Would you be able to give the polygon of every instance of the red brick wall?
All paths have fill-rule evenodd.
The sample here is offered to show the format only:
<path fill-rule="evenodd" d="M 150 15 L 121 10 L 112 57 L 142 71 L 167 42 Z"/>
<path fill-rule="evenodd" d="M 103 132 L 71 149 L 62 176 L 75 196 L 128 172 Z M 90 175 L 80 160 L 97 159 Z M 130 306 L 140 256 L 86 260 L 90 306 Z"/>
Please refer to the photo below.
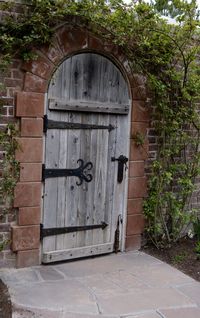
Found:
<path fill-rule="evenodd" d="M 13 60 L 13 62 L 9 70 L 5 74 L 1 74 L 0 78 L 0 82 L 4 84 L 4 89 L 0 93 L 1 99 L 3 103 L 1 115 L 0 120 L 0 128 L 1 130 L 5 129 L 7 124 L 10 123 L 17 122 L 14 112 L 15 102 L 15 94 L 17 91 L 22 89 L 23 85 L 23 78 L 24 74 L 21 70 L 21 61 L 17 60 Z M 5 246 L 4 251 L 0 253 L 0 262 L 5 260 L 5 263 L 9 265 L 14 263 L 15 258 L 15 254 L 11 253 L 10 246 L 11 236 L 10 223 L 16 221 L 16 210 L 2 203 L 1 201 L 0 206 L 0 241 L 8 241 L 7 245 Z M 3 160 L 4 150 L 0 147 L 0 163 Z M 5 213 L 5 209 L 9 211 Z"/>

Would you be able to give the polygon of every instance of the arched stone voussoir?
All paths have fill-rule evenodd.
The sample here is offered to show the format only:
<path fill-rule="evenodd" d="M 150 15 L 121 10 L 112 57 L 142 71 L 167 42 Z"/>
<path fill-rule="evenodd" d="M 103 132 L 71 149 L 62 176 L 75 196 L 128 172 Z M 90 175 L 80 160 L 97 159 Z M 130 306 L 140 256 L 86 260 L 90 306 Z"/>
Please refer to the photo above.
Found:
<path fill-rule="evenodd" d="M 67 24 L 56 30 L 56 35 L 58 42 L 60 50 L 64 53 L 62 54 L 67 57 L 75 51 L 78 51 L 83 50 L 88 48 L 88 31 L 77 26 L 69 26 Z"/>
<path fill-rule="evenodd" d="M 65 55 L 61 49 L 58 42 L 56 35 L 53 36 L 51 43 L 47 44 L 46 45 L 41 47 L 40 50 L 44 56 L 52 62 L 52 63 L 56 65 L 60 63 L 65 57 Z"/>
<path fill-rule="evenodd" d="M 48 86 L 48 81 L 34 74 L 27 72 L 25 74 L 24 82 L 24 86 L 23 90 L 26 92 L 44 93 L 46 93 Z"/>
<path fill-rule="evenodd" d="M 48 80 L 50 77 L 55 67 L 55 64 L 37 50 L 36 50 L 32 52 L 36 54 L 36 58 L 33 60 L 26 62 L 23 63 L 22 68 L 22 69 L 35 75 L 43 79 L 44 79 Z"/>

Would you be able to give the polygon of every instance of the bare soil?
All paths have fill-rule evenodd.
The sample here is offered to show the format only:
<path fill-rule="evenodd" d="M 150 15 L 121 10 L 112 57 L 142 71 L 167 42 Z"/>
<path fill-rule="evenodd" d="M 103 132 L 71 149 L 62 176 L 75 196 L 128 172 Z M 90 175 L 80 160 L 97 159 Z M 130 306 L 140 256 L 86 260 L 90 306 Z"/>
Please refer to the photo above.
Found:
<path fill-rule="evenodd" d="M 186 237 L 182 239 L 177 243 L 170 248 L 166 249 L 162 249 L 158 250 L 155 246 L 151 245 L 147 245 L 142 248 L 144 252 L 153 256 L 175 267 L 179 270 L 193 278 L 198 281 L 200 281 L 200 259 L 198 259 L 197 255 L 194 249 L 195 249 L 196 240 Z"/>
<path fill-rule="evenodd" d="M 5 284 L 0 280 L 0 318 L 10 318 L 12 317 L 12 313 L 10 297 L 8 291 L 8 290 Z"/>

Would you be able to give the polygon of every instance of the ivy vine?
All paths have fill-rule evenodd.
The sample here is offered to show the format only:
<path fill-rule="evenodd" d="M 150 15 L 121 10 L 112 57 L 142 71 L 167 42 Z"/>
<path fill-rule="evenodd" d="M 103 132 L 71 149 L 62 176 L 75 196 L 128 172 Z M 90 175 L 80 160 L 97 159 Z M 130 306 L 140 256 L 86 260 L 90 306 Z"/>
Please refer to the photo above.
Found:
<path fill-rule="evenodd" d="M 190 206 L 190 200 L 195 188 L 195 181 L 200 171 L 200 154 L 199 150 L 200 136 L 199 96 L 200 89 L 199 42 L 199 18 L 196 1 L 192 0 L 189 4 L 186 0 L 172 1 L 170 7 L 160 8 L 160 1 L 149 4 L 141 0 L 133 1 L 129 4 L 125 4 L 122 0 L 112 0 L 108 2 L 103 0 L 84 0 L 80 1 L 68 0 L 32 0 L 22 7 L 22 12 L 16 15 L 14 11 L 13 3 L 1 3 L 1 9 L 5 12 L 0 23 L 0 70 L 6 70 L 14 56 L 26 60 L 37 58 L 32 52 L 32 47 L 39 47 L 46 43 L 50 43 L 56 26 L 65 21 L 68 16 L 76 16 L 81 17 L 86 26 L 92 28 L 93 32 L 110 42 L 116 44 L 121 47 L 128 59 L 133 73 L 141 74 L 146 77 L 148 89 L 151 94 L 151 102 L 152 124 L 157 136 L 157 148 L 156 158 L 152 163 L 148 197 L 145 202 L 144 209 L 146 220 L 146 232 L 151 240 L 157 247 L 169 245 L 177 241 L 191 221 L 196 212 Z M 1 188 L 3 192 L 11 194 L 14 183 L 8 178 Z M 173 12 L 175 23 L 170 23 L 158 13 L 164 11 Z M 16 145 L 12 145 L 12 149 L 5 162 L 9 162 L 8 167 L 17 166 L 12 152 Z M 143 137 L 138 135 L 136 141 L 140 147 L 144 142 Z M 9 134 L 4 134 L 0 141 L 5 145 Z M 16 180 L 15 172 L 12 180 Z"/>

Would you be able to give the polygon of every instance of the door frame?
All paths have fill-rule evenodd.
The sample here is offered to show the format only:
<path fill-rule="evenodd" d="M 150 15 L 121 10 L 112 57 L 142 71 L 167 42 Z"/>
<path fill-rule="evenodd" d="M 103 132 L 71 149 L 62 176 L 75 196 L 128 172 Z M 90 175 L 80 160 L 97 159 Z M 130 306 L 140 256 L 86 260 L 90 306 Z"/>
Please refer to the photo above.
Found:
<path fill-rule="evenodd" d="M 57 28 L 53 39 L 51 45 L 44 45 L 37 49 L 38 59 L 33 61 L 23 63 L 20 67 L 23 77 L 21 90 L 18 89 L 15 102 L 16 110 L 16 117 L 20 118 L 20 137 L 16 138 L 20 147 L 16 152 L 16 158 L 20 163 L 20 179 L 16 186 L 14 196 L 14 207 L 18 209 L 18 219 L 17 223 L 11 226 L 12 234 L 12 249 L 16 254 L 16 267 L 30 266 L 40 264 L 41 260 L 40 253 L 40 229 L 41 215 L 42 185 L 41 174 L 43 158 L 43 130 L 44 102 L 50 78 L 60 63 L 69 56 L 81 52 L 94 52 L 106 56 L 120 69 L 126 80 L 129 88 L 132 104 L 132 113 L 130 122 L 130 128 L 131 132 L 129 141 L 130 152 L 129 173 L 126 190 L 128 194 L 124 207 L 126 222 L 123 226 L 123 240 L 122 249 L 131 250 L 139 248 L 141 243 L 141 234 L 143 230 L 144 222 L 142 207 L 142 203 L 147 191 L 146 180 L 144 169 L 145 161 L 148 156 L 147 128 L 149 127 L 149 111 L 146 106 L 147 94 L 144 77 L 137 74 L 133 74 L 128 64 L 127 58 L 117 46 L 108 43 L 102 39 L 92 34 L 87 28 L 83 26 L 81 19 L 77 18 L 73 27 L 70 23 Z M 145 137 L 145 144 L 141 147 L 137 146 L 133 137 L 137 133 L 142 133 Z M 128 216 L 126 213 L 126 204 L 127 206 Z"/>

